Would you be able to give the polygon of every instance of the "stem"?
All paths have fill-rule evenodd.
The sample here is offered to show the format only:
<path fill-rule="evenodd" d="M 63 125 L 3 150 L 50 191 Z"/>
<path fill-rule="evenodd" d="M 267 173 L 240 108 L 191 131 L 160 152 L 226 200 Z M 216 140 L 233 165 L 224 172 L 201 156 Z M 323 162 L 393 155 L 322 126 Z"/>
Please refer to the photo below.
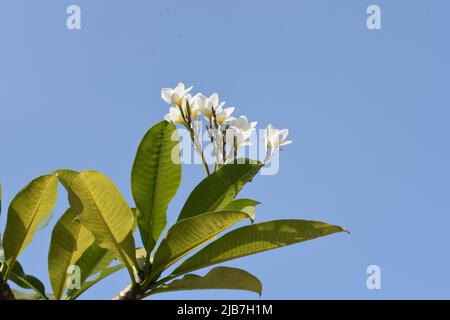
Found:
<path fill-rule="evenodd" d="M 114 300 L 141 300 L 144 296 L 141 287 L 138 285 L 130 285 L 120 292 L 117 296 L 112 299 Z"/>
<path fill-rule="evenodd" d="M 210 142 L 213 146 L 213 149 L 215 157 L 215 161 L 213 169 L 213 172 L 215 172 L 217 167 L 219 166 L 219 157 L 218 144 L 218 140 L 215 134 L 216 130 L 215 129 L 214 130 L 210 119 L 210 124 L 208 128 L 208 125 L 206 125 L 206 129 L 208 133 L 209 139 L 210 137 Z"/>
<path fill-rule="evenodd" d="M 236 164 L 237 156 L 237 139 L 235 135 L 234 137 L 234 161 Z"/>
<path fill-rule="evenodd" d="M 223 130 L 223 135 L 222 139 L 223 143 L 222 148 L 222 160 L 223 166 L 226 162 L 226 130 L 227 129 Z"/>
<path fill-rule="evenodd" d="M 200 144 L 197 139 L 195 135 L 195 133 L 191 126 L 186 127 L 189 131 L 191 139 L 197 152 L 200 156 L 206 173 L 208 177 L 210 175 L 210 171 L 208 165 L 204 156 L 204 154 Z"/>

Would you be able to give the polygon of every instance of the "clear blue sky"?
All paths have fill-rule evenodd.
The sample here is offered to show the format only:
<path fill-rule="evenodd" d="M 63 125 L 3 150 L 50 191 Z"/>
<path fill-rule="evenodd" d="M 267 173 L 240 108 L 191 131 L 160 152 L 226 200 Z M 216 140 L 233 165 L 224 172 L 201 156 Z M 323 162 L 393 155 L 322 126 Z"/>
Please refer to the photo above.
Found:
<path fill-rule="evenodd" d="M 448 1 L 283 0 L 275 1 L 200 0 L 118 1 L 61 1 L 4 0 L 0 6 L 0 171 L 5 204 L 32 178 L 58 168 L 101 170 L 115 181 L 131 204 L 129 181 L 131 166 L 138 143 L 148 128 L 163 117 L 168 108 L 160 99 L 160 88 L 183 81 L 206 93 L 217 91 L 241 112 L 264 126 L 270 123 L 290 130 L 290 138 L 295 141 L 282 154 L 280 172 L 274 176 L 258 177 L 242 194 L 261 201 L 256 217 L 261 221 L 280 218 L 300 218 L 320 220 L 341 225 L 352 231 L 350 235 L 341 234 L 229 262 L 227 266 L 242 267 L 257 275 L 264 284 L 263 299 L 339 298 L 450 298 L 450 203 L 448 194 L 450 177 L 449 125 L 450 113 L 450 53 L 448 15 L 450 8 Z M 20 259 L 28 272 L 44 280 L 48 289 L 47 254 L 54 218 L 48 228 L 40 232 Z M 190 191 L 203 177 L 202 166 L 185 166 L 180 190 L 169 209 L 169 221 L 173 222 Z M 101 283 L 83 297 L 109 299 L 127 284 L 127 273 L 122 272 Z M 162 295 L 158 298 L 257 298 L 251 293 L 227 291 L 198 291 Z M 66 30 L 66 6 L 77 3 L 82 9 L 82 31 Z M 375 2 L 382 10 L 382 30 L 370 31 L 366 28 L 366 8 Z M 380 265 L 382 272 L 382 290 L 366 289 L 366 267 L 372 264 Z M 63 191 L 54 216 L 59 216 L 66 207 Z M 5 211 L 0 224 L 3 230 Z"/>

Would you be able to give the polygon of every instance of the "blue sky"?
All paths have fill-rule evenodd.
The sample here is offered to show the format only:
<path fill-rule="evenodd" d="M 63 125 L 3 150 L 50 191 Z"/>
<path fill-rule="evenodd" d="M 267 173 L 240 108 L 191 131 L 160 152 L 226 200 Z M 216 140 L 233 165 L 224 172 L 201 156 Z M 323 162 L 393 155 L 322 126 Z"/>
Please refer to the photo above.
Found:
<path fill-rule="evenodd" d="M 224 265 L 245 268 L 263 281 L 263 299 L 352 298 L 362 299 L 419 298 L 450 298 L 450 232 L 450 205 L 448 194 L 450 175 L 450 152 L 448 148 L 450 107 L 449 79 L 450 75 L 448 14 L 450 5 L 447 1 L 382 1 L 348 0 L 212 1 L 208 0 L 108 1 L 37 1 L 9 0 L 0 4 L 0 178 L 3 188 L 3 203 L 7 204 L 18 190 L 33 178 L 57 168 L 92 169 L 102 171 L 113 179 L 132 205 L 129 185 L 131 166 L 138 143 L 148 128 L 162 118 L 169 108 L 160 99 L 160 88 L 182 81 L 205 93 L 219 92 L 225 100 L 263 127 L 269 123 L 289 130 L 293 142 L 282 154 L 279 174 L 272 176 L 260 176 L 241 193 L 262 202 L 257 211 L 259 221 L 283 218 L 321 220 L 344 226 L 351 231 L 350 235 L 341 234 L 229 262 Z M 50 289 L 47 271 L 47 254 L 54 218 L 48 228 L 40 232 L 20 259 L 27 272 L 39 276 Z M 204 177 L 201 166 L 184 166 L 181 189 L 169 208 L 169 222 L 173 222 L 190 191 Z M 109 299 L 127 284 L 127 273 L 122 272 L 101 283 L 82 297 Z M 258 298 L 252 293 L 225 291 L 201 291 L 159 295 L 163 299 L 206 298 Z M 82 14 L 82 30 L 69 31 L 66 27 L 66 7 L 72 4 L 80 5 Z M 369 31 L 366 26 L 366 9 L 371 3 L 381 6 L 382 30 Z M 366 286 L 366 267 L 373 264 L 380 265 L 382 290 L 368 290 Z M 62 214 L 66 205 L 62 189 L 55 216 Z M 4 211 L 0 225 L 3 229 L 6 217 Z"/>

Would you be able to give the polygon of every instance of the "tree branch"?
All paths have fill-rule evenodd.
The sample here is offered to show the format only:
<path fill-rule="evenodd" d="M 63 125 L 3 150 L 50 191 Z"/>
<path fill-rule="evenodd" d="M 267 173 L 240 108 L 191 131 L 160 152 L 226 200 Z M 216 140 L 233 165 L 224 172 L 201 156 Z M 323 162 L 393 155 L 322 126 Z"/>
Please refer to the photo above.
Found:
<path fill-rule="evenodd" d="M 138 285 L 130 285 L 120 292 L 117 296 L 112 299 L 114 300 L 139 300 L 143 299 L 144 296 L 141 287 Z"/>
<path fill-rule="evenodd" d="M 14 295 L 10 287 L 7 282 L 2 279 L 0 279 L 0 301 L 7 300 L 16 300 Z"/>

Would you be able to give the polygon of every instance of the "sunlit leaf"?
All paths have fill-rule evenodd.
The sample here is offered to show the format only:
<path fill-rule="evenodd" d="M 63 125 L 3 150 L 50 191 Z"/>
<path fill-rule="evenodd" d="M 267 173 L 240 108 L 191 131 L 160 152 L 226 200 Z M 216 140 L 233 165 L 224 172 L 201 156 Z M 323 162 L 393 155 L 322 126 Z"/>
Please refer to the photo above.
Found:
<path fill-rule="evenodd" d="M 262 285 L 259 279 L 246 271 L 240 269 L 227 267 L 217 267 L 209 271 L 204 277 L 191 274 L 185 275 L 182 279 L 176 280 L 152 290 L 145 295 L 147 296 L 155 294 L 177 291 L 194 290 L 229 289 L 234 290 L 244 290 L 254 292 L 261 295 L 262 289 Z"/>
<path fill-rule="evenodd" d="M 70 188 L 77 200 L 70 204 L 72 208 L 79 217 L 82 225 L 92 233 L 95 239 L 100 246 L 108 250 L 125 265 L 132 279 L 134 280 L 134 273 L 138 268 L 135 253 L 135 245 L 132 233 L 134 222 L 134 214 L 127 204 L 119 190 L 109 178 L 99 172 L 91 171 L 84 171 L 75 176 L 71 181 Z"/>
<path fill-rule="evenodd" d="M 181 165 L 179 157 L 179 144 L 177 131 L 174 125 L 166 121 L 162 121 L 151 128 L 144 137 L 139 146 L 133 166 L 131 177 L 131 187 L 134 200 L 139 211 L 138 225 L 144 246 L 148 252 L 152 251 L 167 222 L 166 214 L 168 205 L 176 193 L 181 179 Z"/>
<path fill-rule="evenodd" d="M 179 216 L 178 220 L 189 218 L 205 212 L 210 212 L 224 209 L 235 197 L 243 187 L 247 183 L 253 179 L 262 166 L 262 163 L 255 163 L 250 160 L 240 160 L 240 162 L 235 164 L 229 164 L 225 165 L 210 175 L 198 184 L 196 188 L 191 193 L 183 207 Z"/>
<path fill-rule="evenodd" d="M 6 261 L 8 268 L 4 276 L 7 277 L 19 255 L 29 244 L 40 225 L 52 211 L 56 203 L 57 193 L 57 185 L 58 179 L 53 175 L 46 175 L 38 178 L 29 183 L 26 187 L 19 192 L 10 204 L 5 232 L 3 239 L 3 243 Z"/>
<path fill-rule="evenodd" d="M 173 276 L 181 275 L 191 271 L 241 257 L 309 240 L 339 232 L 346 231 L 341 227 L 337 226 L 315 221 L 299 220 L 275 220 L 242 227 L 234 230 L 224 235 L 207 246 L 182 263 L 173 273 Z"/>

